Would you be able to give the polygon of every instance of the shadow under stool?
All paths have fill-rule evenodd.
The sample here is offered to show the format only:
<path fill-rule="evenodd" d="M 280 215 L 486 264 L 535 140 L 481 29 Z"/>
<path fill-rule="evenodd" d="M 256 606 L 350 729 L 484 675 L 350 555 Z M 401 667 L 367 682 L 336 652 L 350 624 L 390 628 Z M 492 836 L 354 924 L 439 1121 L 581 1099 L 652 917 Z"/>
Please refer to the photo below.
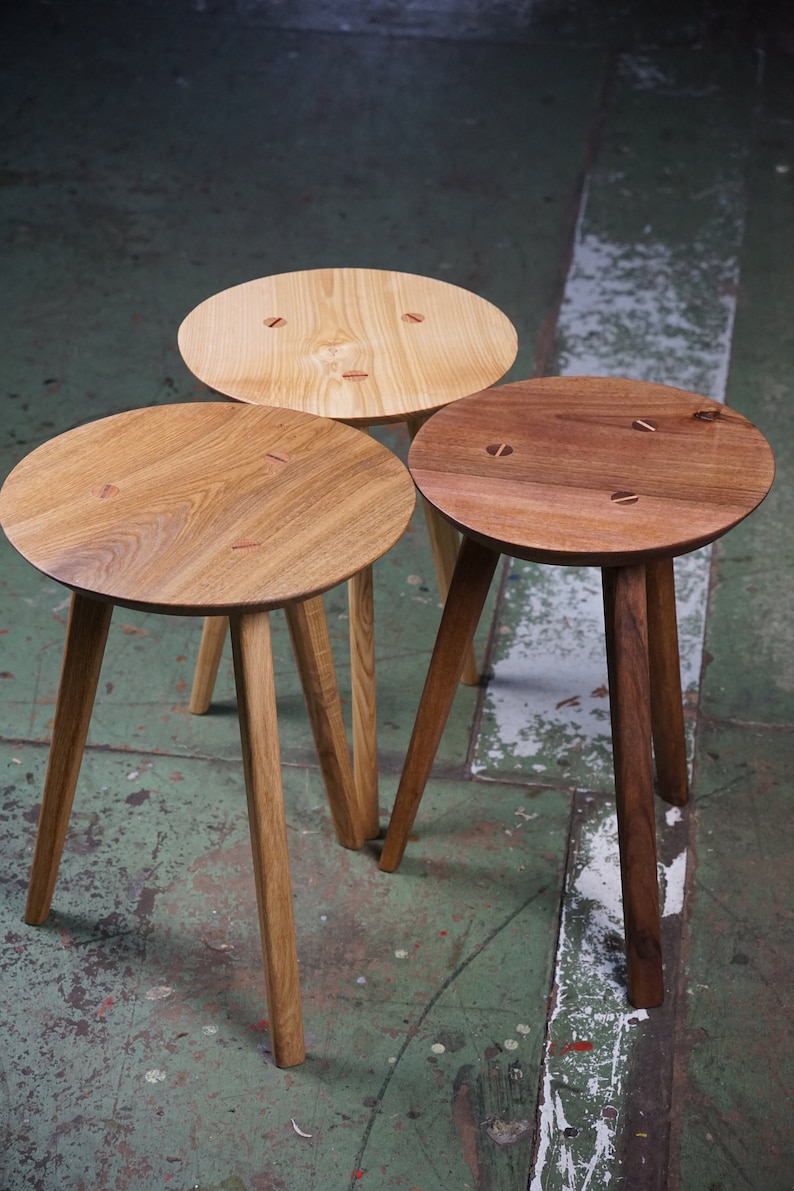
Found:
<path fill-rule="evenodd" d="M 409 468 L 421 493 L 463 533 L 463 542 L 442 617 L 380 862 L 382 870 L 394 871 L 400 863 L 453 699 L 464 651 L 475 630 L 500 554 L 552 565 L 599 566 L 602 574 L 629 999 L 636 1008 L 650 1008 L 664 1000 L 655 834 L 653 760 L 659 797 L 677 806 L 688 802 L 688 781 L 676 622 L 673 558 L 712 542 L 749 515 L 766 496 L 774 477 L 774 457 L 763 435 L 740 414 L 709 399 L 671 387 L 623 379 L 565 377 L 517 382 L 465 398 L 435 414 L 417 434 L 409 453 Z"/>
<path fill-rule="evenodd" d="M 346 426 L 297 412 L 215 402 L 147 408 L 115 415 L 67 432 L 36 449 L 14 468 L 0 491 L 0 521 L 12 545 L 37 569 L 73 590 L 71 608 L 25 916 L 32 925 L 45 921 L 51 904 L 114 605 L 177 615 L 222 615 L 230 617 L 244 771 L 273 1054 L 279 1067 L 302 1062 L 304 1046 L 268 611 L 285 608 L 338 840 L 353 849 L 364 843 L 364 817 L 356 795 L 321 594 L 385 553 L 404 532 L 415 505 L 415 491 L 404 465 L 382 445 Z"/>
<path fill-rule="evenodd" d="M 186 317 L 178 331 L 178 345 L 187 367 L 213 390 L 241 402 L 284 407 L 327 417 L 365 429 L 378 423 L 404 422 L 412 435 L 431 411 L 496 382 L 508 371 L 517 353 L 517 334 L 507 317 L 492 304 L 465 289 L 434 279 L 380 269 L 327 268 L 292 272 L 248 281 L 207 298 Z M 371 569 L 365 568 L 350 580 L 349 593 L 354 771 L 361 798 L 369 807 L 369 838 L 379 834 L 374 625 Z M 205 621 L 189 709 L 197 715 L 208 711 L 227 630 L 225 619 Z M 458 532 L 430 506 L 424 507 L 442 599 L 446 594 L 458 554 Z M 480 679 L 473 648 L 469 646 L 461 678 L 474 686 Z"/>

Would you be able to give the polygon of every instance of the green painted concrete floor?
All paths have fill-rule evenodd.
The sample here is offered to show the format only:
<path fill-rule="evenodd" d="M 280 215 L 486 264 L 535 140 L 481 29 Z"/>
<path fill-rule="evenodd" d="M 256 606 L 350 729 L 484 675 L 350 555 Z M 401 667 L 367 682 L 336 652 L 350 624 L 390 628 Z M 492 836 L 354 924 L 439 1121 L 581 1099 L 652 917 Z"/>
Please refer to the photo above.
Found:
<path fill-rule="evenodd" d="M 78 423 L 132 406 L 208 398 L 179 360 L 175 329 L 193 305 L 219 289 L 268 272 L 335 264 L 407 269 L 466 285 L 498 304 L 516 322 L 522 350 L 509 379 L 552 371 L 644 376 L 724 397 L 767 433 L 779 461 L 774 491 L 752 520 L 679 569 L 682 660 L 693 769 L 693 805 L 683 813 L 658 809 L 668 997 L 660 1010 L 633 1013 L 625 997 L 598 585 L 590 573 L 507 566 L 477 636 L 489 682 L 460 690 L 406 859 L 398 875 L 379 874 L 376 845 L 352 854 L 335 846 L 284 626 L 274 617 L 280 721 L 308 1055 L 303 1067 L 281 1072 L 270 1060 L 230 658 L 225 658 L 211 714 L 193 719 L 186 709 L 200 622 L 116 612 L 52 914 L 44 928 L 26 927 L 22 914 L 65 625 L 67 594 L 0 546 L 0 820 L 3 1030 L 0 1034 L 0 1188 L 239 1191 L 656 1188 L 713 1191 L 794 1188 L 792 1109 L 794 637 L 791 600 L 794 442 L 794 30 L 783 6 L 539 4 L 521 44 L 289 28 L 289 5 L 245 3 L 51 3 L 5 6 L 0 50 L 4 81 L 0 185 L 3 222 L 2 475 L 39 442 Z M 440 612 L 425 533 L 421 520 L 376 568 L 381 804 L 386 823 Z M 344 697 L 349 693 L 344 595 L 326 598 Z M 381 440 L 404 454 L 404 433 L 385 428 Z"/>

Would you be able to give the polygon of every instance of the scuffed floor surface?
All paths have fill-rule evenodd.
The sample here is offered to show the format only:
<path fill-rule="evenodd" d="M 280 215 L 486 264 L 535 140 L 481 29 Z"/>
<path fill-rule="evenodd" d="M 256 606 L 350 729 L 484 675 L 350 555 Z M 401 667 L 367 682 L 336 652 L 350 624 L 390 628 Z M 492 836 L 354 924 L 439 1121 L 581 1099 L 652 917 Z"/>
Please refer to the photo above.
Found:
<path fill-rule="evenodd" d="M 636 1012 L 627 1005 L 598 574 L 505 564 L 476 637 L 488 682 L 459 691 L 403 865 L 394 876 L 377 871 L 377 843 L 351 854 L 335 844 L 282 616 L 273 617 L 281 740 L 308 1058 L 300 1068 L 277 1070 L 270 1053 L 230 655 L 225 655 L 210 715 L 196 719 L 186 710 L 201 623 L 116 610 L 51 918 L 37 929 L 22 921 L 69 597 L 0 543 L 0 926 L 4 1020 L 0 1040 L 0 1191 L 459 1191 L 664 1191 L 793 1191 L 792 1109 L 794 640 L 791 594 L 794 438 L 794 26 L 782 4 L 748 16 L 738 6 L 553 4 L 470 6 L 461 41 L 448 36 L 451 5 L 383 10 L 379 29 L 330 4 L 51 2 L 5 8 L 0 51 L 4 78 L 0 194 L 3 227 L 0 476 L 38 443 L 78 423 L 134 406 L 211 397 L 180 362 L 175 330 L 191 308 L 217 290 L 268 272 L 341 264 L 406 269 L 465 285 L 499 305 L 517 325 L 521 349 L 509 380 L 545 372 L 633 375 L 701 390 L 750 416 L 773 443 L 779 472 L 770 498 L 747 524 L 677 568 L 683 678 L 694 791 L 691 809 L 657 808 L 667 996 L 662 1009 Z M 402 542 L 375 567 L 382 823 L 387 822 L 440 613 L 425 525 L 417 514 Z M 326 597 L 343 698 L 350 699 L 345 593 Z M 377 437 L 404 457 L 405 430 L 381 427 Z"/>

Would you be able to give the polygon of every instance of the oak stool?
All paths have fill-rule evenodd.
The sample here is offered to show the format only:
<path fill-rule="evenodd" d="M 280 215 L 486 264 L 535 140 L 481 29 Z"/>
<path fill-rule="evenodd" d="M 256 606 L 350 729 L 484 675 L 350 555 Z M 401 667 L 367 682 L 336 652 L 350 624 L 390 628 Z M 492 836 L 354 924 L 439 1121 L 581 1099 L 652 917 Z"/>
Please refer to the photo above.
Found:
<path fill-rule="evenodd" d="M 403 533 L 415 506 L 415 492 L 406 468 L 389 450 L 351 428 L 294 411 L 214 403 L 141 408 L 75 428 L 36 449 L 14 468 L 0 491 L 0 522 L 13 546 L 37 569 L 72 589 L 71 608 L 25 916 L 29 924 L 41 924 L 49 912 L 114 605 L 181 615 L 224 615 L 230 617 L 244 770 L 273 1053 L 278 1066 L 293 1066 L 305 1058 L 268 613 L 282 606 L 286 611 L 337 835 L 341 844 L 358 849 L 364 842 L 363 817 L 357 801 L 321 594 L 383 555 Z"/>
<path fill-rule="evenodd" d="M 660 797 L 677 806 L 688 802 L 688 786 L 675 605 L 673 558 L 714 541 L 753 511 L 766 495 L 775 476 L 772 451 L 762 435 L 746 418 L 714 401 L 668 386 L 622 379 L 564 377 L 516 382 L 463 399 L 434 415 L 418 433 L 409 453 L 409 468 L 421 493 L 465 535 L 442 618 L 381 858 L 381 869 L 393 872 L 400 863 L 454 695 L 463 654 L 477 624 L 500 554 L 542 563 L 600 567 L 602 574 L 629 995 L 634 1007 L 653 1007 L 664 999 L 653 796 L 653 753 Z"/>
<path fill-rule="evenodd" d="M 403 421 L 412 435 L 431 411 L 498 381 L 512 365 L 517 352 L 517 333 L 505 315 L 489 302 L 456 285 L 406 273 L 360 268 L 324 268 L 286 273 L 253 280 L 218 293 L 196 306 L 179 327 L 178 344 L 187 368 L 214 390 L 240 402 L 280 406 L 324 416 L 365 429 L 372 425 Z M 349 581 L 349 598 L 354 769 L 361 796 L 369 804 L 369 837 L 379 833 L 373 600 L 371 570 L 366 568 Z M 205 621 L 189 709 L 198 715 L 208 710 L 226 633 L 225 619 Z M 428 505 L 424 506 L 442 599 L 446 594 L 458 551 L 458 535 L 447 521 Z M 472 647 L 461 677 L 471 685 L 480 679 Z"/>

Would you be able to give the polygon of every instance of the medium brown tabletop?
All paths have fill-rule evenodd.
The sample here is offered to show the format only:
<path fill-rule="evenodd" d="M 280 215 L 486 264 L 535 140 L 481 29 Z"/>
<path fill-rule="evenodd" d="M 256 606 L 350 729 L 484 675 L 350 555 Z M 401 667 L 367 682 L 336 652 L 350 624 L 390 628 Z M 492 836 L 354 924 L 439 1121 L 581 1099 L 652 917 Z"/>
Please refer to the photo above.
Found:
<path fill-rule="evenodd" d="M 404 419 L 427 412 L 497 382 L 511 366 L 517 353 L 517 333 L 506 316 L 489 302 L 465 289 L 439 280 L 393 271 L 352 268 L 328 268 L 287 273 L 249 281 L 207 298 L 186 317 L 178 332 L 179 348 L 190 371 L 215 390 L 242 402 L 283 406 L 352 423 L 372 424 Z"/>
<path fill-rule="evenodd" d="M 742 415 L 706 398 L 667 386 L 624 379 L 569 377 L 511 383 L 462 400 L 436 413 L 412 443 L 408 464 L 421 493 L 464 533 L 515 556 L 547 563 L 614 566 L 680 555 L 716 539 L 749 514 L 764 498 L 774 478 L 773 454 L 763 435 Z"/>
<path fill-rule="evenodd" d="M 123 413 L 74 429 L 39 447 L 17 465 L 0 491 L 0 521 L 13 546 L 38 569 L 72 589 L 123 605 L 163 611 L 199 614 L 273 608 L 329 589 L 381 557 L 404 532 L 414 505 L 414 488 L 404 467 L 385 447 L 348 426 L 287 410 L 217 403 L 153 407 Z"/>
<path fill-rule="evenodd" d="M 765 497 L 775 475 L 772 451 L 759 431 L 738 413 L 692 393 L 632 380 L 570 377 L 519 382 L 466 398 L 436 413 L 416 435 L 408 463 L 422 494 L 465 534 L 444 610 L 381 858 L 381 868 L 393 872 L 402 858 L 452 701 L 463 654 L 478 622 L 501 553 L 545 563 L 601 566 L 629 997 L 637 1008 L 651 1008 L 663 1002 L 664 984 L 655 836 L 654 760 L 659 796 L 676 807 L 688 802 L 688 773 L 680 681 L 673 558 L 715 540 L 749 514 Z"/>

